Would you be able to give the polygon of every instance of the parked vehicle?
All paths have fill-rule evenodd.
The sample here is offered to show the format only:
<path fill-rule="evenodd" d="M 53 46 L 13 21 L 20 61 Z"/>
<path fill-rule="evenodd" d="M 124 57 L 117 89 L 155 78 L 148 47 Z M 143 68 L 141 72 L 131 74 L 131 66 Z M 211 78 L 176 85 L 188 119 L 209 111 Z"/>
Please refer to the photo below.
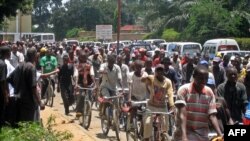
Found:
<path fill-rule="evenodd" d="M 178 45 L 176 47 L 175 44 L 171 45 L 170 50 L 175 51 L 176 51 L 182 56 L 183 56 L 188 53 L 191 57 L 192 56 L 196 53 L 201 53 L 202 47 L 200 43 L 192 42 L 179 42 L 175 43 Z"/>
<path fill-rule="evenodd" d="M 213 40 L 209 40 L 204 43 L 203 48 L 202 54 L 204 55 L 205 54 L 209 54 L 210 59 L 211 58 L 215 57 L 216 54 L 221 51 L 240 51 L 240 49 L 238 43 L 233 39 L 211 39 Z"/>
<path fill-rule="evenodd" d="M 77 46 L 79 46 L 80 45 L 78 40 L 65 40 L 64 42 L 67 46 L 71 46 L 75 44 Z"/>
<path fill-rule="evenodd" d="M 131 52 L 135 52 L 133 51 L 137 49 L 143 48 L 147 51 L 152 51 L 152 47 L 151 44 L 142 42 L 138 42 L 140 43 L 134 43 L 129 46 Z"/>
<path fill-rule="evenodd" d="M 246 57 L 244 56 L 248 54 L 249 55 L 250 55 L 250 51 L 245 51 L 241 50 L 243 51 L 221 51 L 219 52 L 223 58 L 224 55 L 234 56 L 239 55 L 241 57 Z"/>
<path fill-rule="evenodd" d="M 152 45 L 158 46 L 162 43 L 166 43 L 167 42 L 163 39 L 148 39 L 143 41 Z"/>
<path fill-rule="evenodd" d="M 111 42 L 107 43 L 103 43 L 104 47 L 107 51 L 111 51 L 111 48 L 117 48 L 117 42 Z M 119 43 L 119 51 L 121 51 L 125 45 L 123 44 L 125 43 Z"/>
<path fill-rule="evenodd" d="M 179 52 L 178 48 L 179 50 L 177 42 L 168 42 L 166 43 L 162 43 L 160 44 L 160 48 L 166 50 L 164 51 L 168 52 L 169 55 L 171 55 L 175 52 Z"/>

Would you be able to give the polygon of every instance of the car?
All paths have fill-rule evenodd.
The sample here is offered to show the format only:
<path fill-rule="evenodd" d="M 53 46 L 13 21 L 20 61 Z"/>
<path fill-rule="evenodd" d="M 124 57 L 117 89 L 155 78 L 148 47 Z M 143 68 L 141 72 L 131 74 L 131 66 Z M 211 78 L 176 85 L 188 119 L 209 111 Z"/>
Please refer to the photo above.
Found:
<path fill-rule="evenodd" d="M 147 51 L 146 55 L 147 53 L 147 57 L 148 55 L 150 58 L 154 58 L 153 57 L 155 54 L 155 50 L 150 50 L 152 51 Z M 164 53 L 165 51 L 165 57 L 169 57 L 170 56 L 169 52 L 165 50 Z"/>
<path fill-rule="evenodd" d="M 151 44 L 147 43 L 138 42 L 140 43 L 138 43 L 137 41 L 136 43 L 132 43 L 129 47 L 131 52 L 135 52 L 133 51 L 137 49 L 143 48 L 147 51 L 151 51 L 152 49 Z"/>
<path fill-rule="evenodd" d="M 236 56 L 239 55 L 241 57 L 246 57 L 244 56 L 248 54 L 249 55 L 250 55 L 250 51 L 246 51 L 240 50 L 242 51 L 220 51 L 217 53 L 221 54 L 222 57 L 226 55 L 232 56 Z"/>
<path fill-rule="evenodd" d="M 111 48 L 117 48 L 117 42 L 110 42 L 106 43 L 103 43 L 104 48 L 108 51 L 111 51 Z M 124 47 L 125 47 L 124 43 L 119 43 L 119 53 L 123 48 Z"/>
<path fill-rule="evenodd" d="M 148 39 L 143 41 L 152 45 L 154 45 L 158 47 L 161 43 L 165 43 L 167 42 L 163 39 Z"/>

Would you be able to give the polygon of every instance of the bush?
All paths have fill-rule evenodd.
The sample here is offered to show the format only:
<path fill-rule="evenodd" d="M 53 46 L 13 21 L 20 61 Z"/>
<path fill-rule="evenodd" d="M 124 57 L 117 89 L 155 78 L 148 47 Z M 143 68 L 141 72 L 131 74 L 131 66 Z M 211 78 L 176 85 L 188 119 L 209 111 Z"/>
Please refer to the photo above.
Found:
<path fill-rule="evenodd" d="M 19 123 L 19 127 L 14 129 L 9 127 L 6 127 L 2 128 L 2 130 L 0 134 L 0 141 L 68 141 L 72 139 L 73 135 L 67 131 L 61 132 L 53 130 L 52 127 L 55 122 L 55 117 L 51 116 L 50 116 L 46 125 L 46 127 L 43 127 L 39 124 L 35 122 L 25 122 Z"/>
<path fill-rule="evenodd" d="M 170 29 L 165 29 L 162 34 L 161 38 L 166 40 L 167 41 L 175 41 L 179 40 L 180 35 L 181 34 L 177 32 L 172 28 Z"/>
<path fill-rule="evenodd" d="M 235 39 L 239 45 L 241 50 L 250 50 L 250 38 L 235 38 Z"/>
<path fill-rule="evenodd" d="M 151 39 L 158 38 L 158 36 L 156 32 L 152 32 L 150 33 L 149 33 L 143 36 L 143 40 L 147 39 Z"/>
<path fill-rule="evenodd" d="M 74 28 L 72 29 L 67 31 L 66 36 L 68 38 L 73 38 L 78 37 L 78 33 L 83 30 L 80 28 Z"/>

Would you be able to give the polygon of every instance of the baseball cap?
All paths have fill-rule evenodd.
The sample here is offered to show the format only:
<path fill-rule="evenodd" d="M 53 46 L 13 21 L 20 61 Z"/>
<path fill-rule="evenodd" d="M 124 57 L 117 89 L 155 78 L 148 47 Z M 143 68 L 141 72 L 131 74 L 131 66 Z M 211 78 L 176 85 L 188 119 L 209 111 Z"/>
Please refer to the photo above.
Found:
<path fill-rule="evenodd" d="M 202 60 L 202 62 L 201 60 L 199 64 L 202 65 L 208 65 L 208 62 L 206 60 Z"/>
<path fill-rule="evenodd" d="M 220 62 L 221 61 L 220 57 L 214 57 L 213 62 Z"/>
<path fill-rule="evenodd" d="M 158 70 L 163 70 L 164 69 L 164 65 L 160 64 L 158 64 L 155 68 L 156 72 Z"/>
<path fill-rule="evenodd" d="M 140 48 L 139 51 L 140 52 L 144 52 L 147 51 L 143 48 Z"/>
<path fill-rule="evenodd" d="M 47 50 L 47 48 L 43 47 L 40 49 L 40 52 L 46 52 Z"/>
<path fill-rule="evenodd" d="M 64 58 L 69 58 L 69 57 L 68 53 L 63 53 L 62 56 Z"/>
<path fill-rule="evenodd" d="M 161 49 L 157 48 L 154 50 L 155 52 L 160 51 L 160 50 Z"/>

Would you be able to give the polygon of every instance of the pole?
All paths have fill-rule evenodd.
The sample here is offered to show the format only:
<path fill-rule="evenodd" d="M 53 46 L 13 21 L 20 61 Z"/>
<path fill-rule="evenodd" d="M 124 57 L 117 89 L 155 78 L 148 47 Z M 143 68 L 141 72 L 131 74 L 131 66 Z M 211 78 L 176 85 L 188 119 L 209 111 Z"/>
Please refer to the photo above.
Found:
<path fill-rule="evenodd" d="M 118 0 L 118 6 L 117 4 L 118 8 L 118 12 L 117 25 L 117 56 L 119 53 L 119 47 L 120 43 L 119 45 L 120 39 L 120 33 L 121 19 L 121 0 Z"/>
<path fill-rule="evenodd" d="M 19 18 L 20 22 L 19 20 L 19 25 L 20 39 L 18 40 L 22 41 L 22 14 L 20 10 L 19 15 L 20 17 Z"/>

